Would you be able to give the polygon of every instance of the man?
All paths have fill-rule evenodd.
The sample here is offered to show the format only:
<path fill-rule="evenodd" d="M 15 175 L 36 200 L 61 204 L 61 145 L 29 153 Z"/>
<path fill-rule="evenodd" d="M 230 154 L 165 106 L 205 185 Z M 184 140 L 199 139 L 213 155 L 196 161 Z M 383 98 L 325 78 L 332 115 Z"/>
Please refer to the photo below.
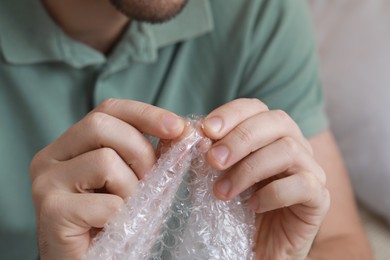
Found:
<path fill-rule="evenodd" d="M 257 214 L 257 239 L 255 249 L 257 259 L 370 259 L 370 252 L 360 224 L 348 179 L 325 119 L 316 71 L 314 50 L 303 1 L 267 0 L 258 1 L 196 0 L 149 0 L 69 0 L 7 0 L 0 4 L 0 31 L 1 51 L 0 70 L 2 131 L 1 136 L 2 194 L 0 202 L 4 210 L 1 220 L 2 242 L 1 258 L 27 259 L 36 257 L 33 237 L 34 231 L 32 207 L 29 200 L 28 163 L 36 152 L 30 170 L 38 231 L 40 259 L 79 259 L 87 250 L 93 236 L 132 193 L 138 182 L 156 161 L 155 151 L 143 133 L 165 139 L 178 139 L 184 130 L 184 122 L 177 116 L 191 113 L 206 114 L 204 133 L 215 141 L 207 156 L 210 165 L 226 172 L 215 184 L 214 191 L 218 198 L 228 200 L 255 184 L 259 188 L 247 203 Z M 153 25 L 142 21 L 156 23 L 171 19 L 168 23 Z"/>

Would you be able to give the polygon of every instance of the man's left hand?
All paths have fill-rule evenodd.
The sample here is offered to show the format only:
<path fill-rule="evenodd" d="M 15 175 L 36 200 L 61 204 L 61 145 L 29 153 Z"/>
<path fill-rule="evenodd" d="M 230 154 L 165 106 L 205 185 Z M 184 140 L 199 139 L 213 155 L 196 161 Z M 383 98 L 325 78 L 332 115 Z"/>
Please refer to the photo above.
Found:
<path fill-rule="evenodd" d="M 206 118 L 204 122 L 204 131 L 207 136 L 216 141 L 207 154 L 207 160 L 213 167 L 224 172 L 214 186 L 214 192 L 219 199 L 227 200 L 231 199 L 247 189 L 253 186 L 257 189 L 248 201 L 249 205 L 256 213 L 257 236 L 255 250 L 257 259 L 303 259 L 307 257 L 313 241 L 330 206 L 330 197 L 326 185 L 326 174 L 313 157 L 313 152 L 309 143 L 305 138 L 297 125 L 285 112 L 278 110 L 269 110 L 266 105 L 256 99 L 239 99 L 228 103 L 212 111 Z"/>

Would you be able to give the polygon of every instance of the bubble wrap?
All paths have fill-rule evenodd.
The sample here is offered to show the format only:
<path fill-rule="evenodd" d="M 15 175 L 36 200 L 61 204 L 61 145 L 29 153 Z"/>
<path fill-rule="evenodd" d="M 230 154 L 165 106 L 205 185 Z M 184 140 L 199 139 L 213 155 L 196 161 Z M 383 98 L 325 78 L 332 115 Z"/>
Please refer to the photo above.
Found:
<path fill-rule="evenodd" d="M 220 173 L 209 166 L 205 160 L 203 147 L 211 145 L 211 141 L 203 136 L 199 118 L 188 119 L 187 133 L 184 138 L 169 147 L 162 147 L 162 154 L 156 164 L 140 183 L 138 189 L 134 194 L 105 226 L 103 231 L 94 239 L 92 247 L 84 258 L 86 260 L 134 260 L 143 259 L 147 260 L 194 259 L 253 259 L 254 255 L 252 251 L 254 234 L 255 230 L 254 225 L 255 217 L 253 212 L 243 203 L 244 199 L 239 196 L 229 201 L 222 201 L 216 198 L 213 193 L 213 184 Z"/>

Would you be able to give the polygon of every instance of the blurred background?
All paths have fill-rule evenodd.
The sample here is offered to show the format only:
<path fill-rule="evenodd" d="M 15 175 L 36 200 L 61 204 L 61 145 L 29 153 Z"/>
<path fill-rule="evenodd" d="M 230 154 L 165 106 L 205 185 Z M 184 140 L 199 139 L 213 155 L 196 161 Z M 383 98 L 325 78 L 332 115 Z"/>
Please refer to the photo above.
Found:
<path fill-rule="evenodd" d="M 375 260 L 390 259 L 390 108 L 390 0 L 307 0 L 312 18 L 317 41 L 320 67 L 320 74 L 324 87 L 327 103 L 327 110 L 330 120 L 332 129 L 335 135 L 347 165 L 358 201 L 362 218 L 374 252 Z"/>

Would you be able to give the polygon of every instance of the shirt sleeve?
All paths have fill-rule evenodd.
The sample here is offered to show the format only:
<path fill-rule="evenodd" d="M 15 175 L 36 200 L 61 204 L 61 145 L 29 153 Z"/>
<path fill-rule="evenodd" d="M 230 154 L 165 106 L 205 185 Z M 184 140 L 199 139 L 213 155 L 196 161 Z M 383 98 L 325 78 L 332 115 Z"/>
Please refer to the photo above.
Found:
<path fill-rule="evenodd" d="M 324 98 L 318 74 L 316 51 L 311 24 L 305 1 L 297 0 L 271 0 L 266 2 L 252 25 L 251 31 L 248 35 L 247 44 L 249 50 L 246 58 L 247 62 L 245 67 L 241 85 L 238 95 L 242 97 L 256 97 L 268 105 L 270 109 L 281 109 L 287 112 L 297 123 L 306 137 L 310 137 L 324 131 L 328 126 L 328 121 L 324 109 Z"/>

